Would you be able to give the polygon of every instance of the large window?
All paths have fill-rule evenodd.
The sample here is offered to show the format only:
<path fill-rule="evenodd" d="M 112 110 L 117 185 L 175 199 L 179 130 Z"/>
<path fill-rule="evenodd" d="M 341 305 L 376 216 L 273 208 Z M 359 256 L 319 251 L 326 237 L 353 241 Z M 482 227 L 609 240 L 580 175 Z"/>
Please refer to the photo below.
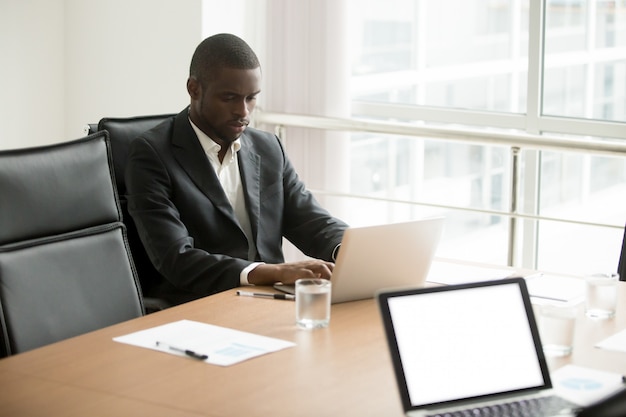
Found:
<path fill-rule="evenodd" d="M 351 0 L 352 31 L 356 34 L 353 39 L 353 99 L 360 100 L 404 104 L 512 112 L 525 112 L 528 31 L 528 0 L 522 1 L 451 0 L 437 1 L 393 0 L 389 2 Z"/>
<path fill-rule="evenodd" d="M 599 0 L 557 1 L 551 0 L 546 9 L 545 53 L 544 114 L 551 115 L 617 121 L 622 122 L 626 120 L 626 58 L 625 54 L 626 42 L 626 3 L 622 0 Z"/>
<path fill-rule="evenodd" d="M 354 117 L 424 124 L 443 124 L 481 129 L 550 135 L 576 139 L 620 140 L 626 137 L 626 126 L 614 127 L 626 121 L 626 0 L 549 0 L 544 4 L 537 0 L 388 0 L 348 0 L 352 73 L 351 88 Z M 351 193 L 389 200 L 372 202 L 365 211 L 362 201 L 355 199 L 352 223 L 361 224 L 403 220 L 417 216 L 442 213 L 448 218 L 446 234 L 438 255 L 486 262 L 507 263 L 506 245 L 510 218 L 489 211 L 506 211 L 511 203 L 511 150 L 505 147 L 456 143 L 432 138 L 421 139 L 355 132 L 351 139 Z M 626 219 L 626 159 L 572 152 L 521 151 L 522 184 L 518 203 L 521 213 L 533 218 L 520 220 L 518 237 L 520 250 L 515 256 L 517 266 L 572 272 L 616 268 L 622 230 L 590 224 L 623 225 Z M 402 201 L 426 202 L 425 208 L 419 210 Z M 476 209 L 463 212 L 455 207 Z M 535 220 L 538 215 L 549 220 Z"/>

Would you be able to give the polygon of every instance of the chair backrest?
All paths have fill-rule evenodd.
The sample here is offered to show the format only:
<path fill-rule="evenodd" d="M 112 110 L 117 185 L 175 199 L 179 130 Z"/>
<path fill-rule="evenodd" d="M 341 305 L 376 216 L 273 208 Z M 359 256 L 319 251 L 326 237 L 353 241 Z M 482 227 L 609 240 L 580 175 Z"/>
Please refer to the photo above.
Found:
<path fill-rule="evenodd" d="M 620 253 L 619 258 L 619 262 L 617 265 L 617 272 L 619 276 L 620 281 L 626 281 L 626 227 L 624 227 L 624 236 L 622 239 L 622 250 Z"/>
<path fill-rule="evenodd" d="M 89 133 L 105 130 L 109 132 L 111 142 L 113 163 L 117 190 L 122 210 L 122 219 L 127 228 L 129 243 L 144 295 L 149 297 L 153 288 L 160 279 L 160 275 L 153 266 L 141 242 L 135 225 L 127 209 L 125 177 L 125 170 L 130 142 L 144 132 L 156 126 L 166 119 L 176 114 L 162 114 L 156 115 L 143 116 L 124 118 L 102 118 L 97 125 L 89 124 Z M 149 307 L 153 304 L 160 305 L 160 302 L 146 299 L 146 303 Z"/>
<path fill-rule="evenodd" d="M 73 141 L 35 148 L 0 151 L 0 269 L 0 357 L 8 356 L 140 316 L 144 313 L 141 292 L 128 245 L 113 180 L 108 133 L 102 132 Z"/>

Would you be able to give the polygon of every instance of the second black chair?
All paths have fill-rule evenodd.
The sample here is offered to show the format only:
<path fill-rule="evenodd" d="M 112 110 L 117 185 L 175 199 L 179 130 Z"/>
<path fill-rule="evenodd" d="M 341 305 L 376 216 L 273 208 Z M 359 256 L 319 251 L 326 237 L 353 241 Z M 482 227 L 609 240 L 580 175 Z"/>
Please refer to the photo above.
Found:
<path fill-rule="evenodd" d="M 126 195 L 125 171 L 129 146 L 131 141 L 146 131 L 154 127 L 173 114 L 143 116 L 124 118 L 102 118 L 97 125 L 89 124 L 89 133 L 104 130 L 108 131 L 111 143 L 113 164 L 116 184 L 122 211 L 123 221 L 127 228 L 129 244 L 142 288 L 146 312 L 153 312 L 169 307 L 166 301 L 149 296 L 160 276 L 152 264 L 139 237 L 136 227 L 128 211 Z"/>

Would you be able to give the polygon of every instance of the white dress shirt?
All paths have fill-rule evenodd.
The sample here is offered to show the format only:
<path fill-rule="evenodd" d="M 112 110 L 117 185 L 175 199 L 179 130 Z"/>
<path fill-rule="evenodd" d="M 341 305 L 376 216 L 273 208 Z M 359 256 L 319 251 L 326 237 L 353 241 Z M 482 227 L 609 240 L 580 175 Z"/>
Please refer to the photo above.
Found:
<path fill-rule="evenodd" d="M 218 153 L 222 147 L 201 131 L 190 119 L 190 122 L 209 160 L 230 203 L 233 208 L 237 219 L 248 240 L 248 260 L 253 261 L 256 256 L 256 246 L 253 237 L 250 222 L 245 203 L 238 163 L 237 153 L 241 147 L 241 141 L 238 139 L 234 141 L 227 151 L 221 163 L 219 160 Z M 240 281 L 241 285 L 249 285 L 247 278 L 249 272 L 261 263 L 257 262 L 251 264 L 242 271 L 240 275 Z"/>

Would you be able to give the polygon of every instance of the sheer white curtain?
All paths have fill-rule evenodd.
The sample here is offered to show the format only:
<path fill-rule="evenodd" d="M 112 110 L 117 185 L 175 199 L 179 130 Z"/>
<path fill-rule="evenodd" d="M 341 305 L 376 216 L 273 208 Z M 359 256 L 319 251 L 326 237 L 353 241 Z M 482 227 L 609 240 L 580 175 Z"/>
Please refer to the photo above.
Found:
<path fill-rule="evenodd" d="M 347 50 L 347 20 L 345 0 L 268 0 L 266 4 L 265 31 L 265 53 L 263 65 L 264 80 L 263 107 L 265 111 L 338 117 L 350 117 L 349 81 L 350 77 L 350 57 Z M 284 139 L 287 151 L 300 176 L 311 189 L 327 189 L 335 191 L 347 191 L 349 183 L 349 137 L 348 133 L 296 128 L 286 128 Z M 342 217 L 343 209 L 336 201 L 318 196 L 319 201 L 336 216 Z M 286 245 L 286 255 L 290 258 L 299 256 Z"/>

